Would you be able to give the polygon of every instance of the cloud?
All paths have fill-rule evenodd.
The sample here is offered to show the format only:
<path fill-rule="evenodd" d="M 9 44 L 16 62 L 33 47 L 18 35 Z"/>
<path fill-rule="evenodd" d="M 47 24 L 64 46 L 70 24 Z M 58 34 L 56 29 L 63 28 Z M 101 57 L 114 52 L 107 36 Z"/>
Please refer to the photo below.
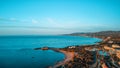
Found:
<path fill-rule="evenodd" d="M 53 23 L 55 21 L 51 18 L 47 18 L 47 20 L 48 22 Z"/>
<path fill-rule="evenodd" d="M 28 20 L 19 20 L 15 18 L 4 18 L 0 17 L 0 21 L 11 22 L 15 22 L 26 23 L 30 22 L 34 23 L 38 23 L 38 21 L 34 19 Z"/>
<path fill-rule="evenodd" d="M 38 23 L 38 21 L 34 19 L 32 19 L 32 23 Z"/>
<path fill-rule="evenodd" d="M 0 21 L 12 21 L 12 20 L 0 17 Z"/>
<path fill-rule="evenodd" d="M 0 16 L 0 21 L 4 21 L 11 22 L 23 22 L 23 21 L 15 19 L 16 18 L 1 18 Z"/>
<path fill-rule="evenodd" d="M 92 29 L 90 30 L 102 28 L 106 28 L 109 26 L 104 24 L 98 23 L 95 24 L 95 23 L 91 25 L 91 23 L 84 22 L 76 20 L 68 20 L 70 21 L 66 20 L 63 21 L 51 18 L 46 18 L 40 21 L 32 18 L 28 20 L 19 20 L 15 18 L 7 18 L 9 19 L 5 18 L 1 18 L 0 16 L 0 21 L 14 22 L 23 23 L 28 23 L 26 24 L 31 23 L 35 24 L 38 23 L 37 26 L 31 27 L 33 26 L 24 26 L 26 25 L 22 26 L 10 26 L 12 27 L 16 27 L 29 28 L 33 28 L 37 29 L 35 28 L 41 29 L 39 28 L 48 29 L 61 29 L 70 30 L 68 29 L 73 30 L 84 30 L 84 29 L 88 30 Z M 5 27 L 10 27 L 8 26 L 2 26 Z M 39 24 L 41 25 L 38 25 Z"/>
<path fill-rule="evenodd" d="M 16 21 L 16 19 L 15 18 L 11 18 L 8 20 L 12 21 Z"/>

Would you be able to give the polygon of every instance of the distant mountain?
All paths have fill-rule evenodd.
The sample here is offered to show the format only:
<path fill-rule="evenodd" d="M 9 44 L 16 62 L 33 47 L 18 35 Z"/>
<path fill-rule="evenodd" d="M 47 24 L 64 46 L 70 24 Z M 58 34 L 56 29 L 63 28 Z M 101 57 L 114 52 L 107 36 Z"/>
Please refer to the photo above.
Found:
<path fill-rule="evenodd" d="M 120 31 L 103 31 L 99 32 L 91 32 L 83 33 L 85 32 L 79 33 L 81 32 L 76 33 L 66 34 L 66 35 L 79 36 L 87 36 L 94 37 L 103 38 L 103 39 L 107 37 L 109 37 L 120 38 Z"/>

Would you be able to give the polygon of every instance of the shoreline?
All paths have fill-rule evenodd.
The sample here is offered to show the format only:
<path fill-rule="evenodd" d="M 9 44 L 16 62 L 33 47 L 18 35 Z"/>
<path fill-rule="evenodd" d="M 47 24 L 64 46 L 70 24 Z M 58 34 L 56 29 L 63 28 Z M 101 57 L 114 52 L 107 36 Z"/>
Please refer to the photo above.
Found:
<path fill-rule="evenodd" d="M 42 47 L 44 48 L 36 48 L 33 50 L 52 50 L 56 52 L 59 52 L 65 55 L 64 59 L 58 62 L 52 67 L 51 66 L 47 68 L 56 68 L 62 65 L 63 65 L 68 62 L 73 60 L 73 59 L 75 55 L 75 54 L 76 53 L 72 52 L 65 51 L 59 48 L 46 47 Z"/>
<path fill-rule="evenodd" d="M 37 50 L 41 49 L 42 50 L 52 50 L 56 52 L 60 52 L 64 54 L 65 56 L 64 60 L 60 61 L 57 63 L 52 67 L 51 66 L 48 68 L 62 68 L 60 67 L 67 68 L 92 68 L 90 67 L 95 68 L 100 68 L 98 67 L 105 68 L 103 67 L 110 68 L 119 68 L 120 66 L 120 41 L 118 41 L 118 39 L 120 39 L 118 36 L 117 40 L 116 39 L 115 41 L 116 37 L 115 38 L 114 40 L 114 35 L 112 36 L 113 35 L 109 36 L 104 36 L 104 35 L 100 37 L 98 36 L 99 37 L 95 36 L 87 36 L 85 37 L 89 37 L 101 39 L 101 41 L 99 42 L 94 42 L 96 43 L 92 45 L 76 46 L 68 46 L 64 48 L 52 48 L 46 47 L 35 49 Z M 97 61 L 94 61 L 95 60 Z"/>
<path fill-rule="evenodd" d="M 61 50 L 58 51 L 62 53 L 65 55 L 65 56 L 64 60 L 60 61 L 52 67 L 55 68 L 56 68 L 62 65 L 63 65 L 68 62 L 73 60 L 74 56 L 74 52 L 69 52 Z"/>

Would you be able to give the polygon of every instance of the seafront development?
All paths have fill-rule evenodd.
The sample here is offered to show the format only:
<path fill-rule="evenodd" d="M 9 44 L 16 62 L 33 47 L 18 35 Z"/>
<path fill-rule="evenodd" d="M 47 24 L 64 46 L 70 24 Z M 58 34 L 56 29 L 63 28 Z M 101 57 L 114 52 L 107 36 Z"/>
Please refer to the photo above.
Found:
<path fill-rule="evenodd" d="M 120 0 L 0 0 L 0 68 L 120 68 Z"/>
<path fill-rule="evenodd" d="M 50 66 L 47 68 L 120 68 L 120 31 L 104 31 L 104 32 L 88 33 L 81 34 L 81 33 L 68 34 L 68 35 L 81 36 L 81 35 L 83 36 L 87 36 L 100 38 L 103 40 L 100 42 L 96 42 L 96 44 L 90 45 L 78 46 L 80 45 L 76 46 L 70 46 L 63 48 L 46 47 L 40 48 L 35 48 L 35 50 L 52 50 L 56 52 L 60 52 L 64 54 L 65 56 L 64 60 L 57 62 L 54 66 Z"/>

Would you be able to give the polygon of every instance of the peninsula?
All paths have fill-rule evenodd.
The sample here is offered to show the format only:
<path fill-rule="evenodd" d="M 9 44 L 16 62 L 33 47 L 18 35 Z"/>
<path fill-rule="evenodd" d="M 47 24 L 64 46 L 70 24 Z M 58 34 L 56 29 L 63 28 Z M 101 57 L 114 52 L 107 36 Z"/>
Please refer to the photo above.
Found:
<path fill-rule="evenodd" d="M 35 50 L 40 50 L 38 49 L 45 50 L 52 50 L 54 51 L 63 53 L 65 55 L 65 59 L 64 60 L 57 63 L 52 67 L 52 66 L 47 67 L 50 68 L 120 68 L 120 31 L 101 31 L 103 32 L 87 33 L 77 33 L 67 34 L 65 35 L 80 36 L 85 36 L 94 37 L 102 39 L 102 41 L 100 42 L 95 42 L 97 43 L 93 45 L 89 45 L 79 46 L 80 45 L 74 46 L 70 46 L 63 48 L 55 48 L 47 47 L 39 48 L 35 48 Z"/>

